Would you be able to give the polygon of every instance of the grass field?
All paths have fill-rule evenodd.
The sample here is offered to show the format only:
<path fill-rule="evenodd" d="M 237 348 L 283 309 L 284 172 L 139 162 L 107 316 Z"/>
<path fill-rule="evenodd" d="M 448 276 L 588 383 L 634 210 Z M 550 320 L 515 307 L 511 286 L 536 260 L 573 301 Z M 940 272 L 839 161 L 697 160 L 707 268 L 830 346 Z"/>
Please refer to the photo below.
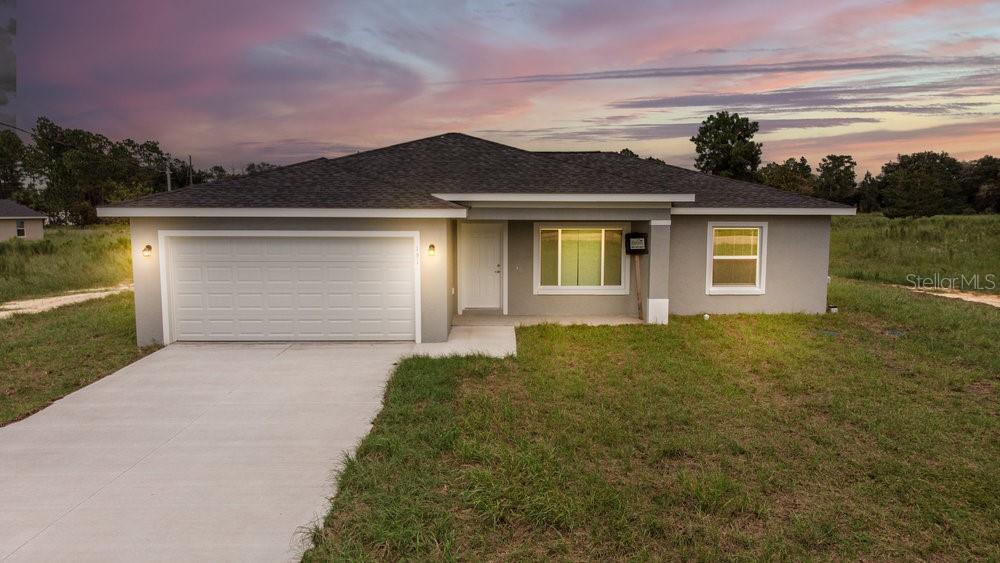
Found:
<path fill-rule="evenodd" d="M 116 285 L 131 280 L 130 243 L 127 228 L 121 224 L 88 228 L 54 227 L 45 229 L 45 238 L 40 241 L 13 240 L 0 243 L 0 303 L 17 299 L 46 296 L 72 290 Z"/>
<path fill-rule="evenodd" d="M 0 426 L 22 418 L 44 407 L 54 400 L 105 376 L 151 352 L 153 348 L 141 349 L 136 346 L 134 311 L 132 292 L 125 293 L 32 315 L 19 315 L 0 321 Z"/>
<path fill-rule="evenodd" d="M 831 245 L 831 274 L 857 279 L 908 285 L 907 277 L 910 273 L 929 278 L 937 274 L 944 277 L 980 275 L 980 292 L 1000 293 L 1000 215 L 956 216 L 941 216 L 913 219 L 887 219 L 879 215 L 861 215 L 853 217 L 834 217 Z M 995 277 L 993 284 L 987 284 L 985 277 L 989 273 Z"/>
<path fill-rule="evenodd" d="M 1000 559 L 1000 340 L 1000 310 L 867 283 L 835 280 L 830 295 L 842 308 L 838 315 L 751 315 L 673 318 L 668 326 L 577 327 L 541 326 L 518 329 L 518 358 L 406 359 L 387 386 L 384 410 L 340 477 L 338 495 L 305 560 L 356 559 L 518 559 L 619 560 L 628 558 L 681 560 L 832 559 Z"/>

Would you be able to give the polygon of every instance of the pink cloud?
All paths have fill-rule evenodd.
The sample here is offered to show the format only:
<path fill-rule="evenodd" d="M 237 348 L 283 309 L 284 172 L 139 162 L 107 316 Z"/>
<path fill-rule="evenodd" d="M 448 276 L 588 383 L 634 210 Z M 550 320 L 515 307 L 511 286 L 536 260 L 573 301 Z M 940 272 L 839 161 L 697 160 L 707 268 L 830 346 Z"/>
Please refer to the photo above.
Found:
<path fill-rule="evenodd" d="M 610 2 L 516 4 L 509 8 L 488 10 L 455 5 L 439 9 L 404 3 L 394 9 L 358 2 L 232 0 L 207 3 L 49 0 L 22 4 L 19 16 L 21 124 L 43 113 L 64 124 L 97 130 L 114 137 L 155 138 L 171 151 L 196 153 L 201 161 L 258 160 L 264 156 L 286 162 L 318 153 L 327 155 L 349 147 L 375 146 L 450 130 L 521 130 L 583 127 L 620 114 L 611 104 L 621 100 L 709 93 L 747 93 L 819 87 L 839 79 L 875 79 L 894 68 L 823 69 L 805 64 L 788 70 L 648 76 L 610 81 L 488 83 L 483 78 L 585 73 L 610 69 L 626 74 L 655 67 L 770 65 L 836 57 L 919 55 L 929 60 L 975 47 L 981 55 L 998 55 L 989 43 L 973 41 L 992 29 L 969 15 L 984 6 L 979 0 L 927 0 L 866 3 L 833 0 L 819 7 L 783 0 L 761 5 L 739 1 L 662 3 L 640 1 L 623 8 Z M 965 39 L 930 43 L 891 24 L 906 22 L 954 21 Z M 782 115 L 780 107 L 758 119 L 804 124 L 806 118 L 870 128 L 871 114 L 827 113 L 820 115 Z M 633 108 L 625 120 L 667 127 L 666 119 L 690 124 L 696 110 Z M 978 93 L 994 103 L 978 102 L 986 114 L 1000 113 L 1000 102 L 987 77 L 963 86 L 962 94 Z M 938 133 L 943 144 L 990 146 L 989 137 Z M 826 138 L 847 153 L 852 142 L 869 151 L 881 150 L 864 137 Z M 883 128 L 899 128 L 890 117 Z M 909 40 L 914 49 L 899 48 Z"/>

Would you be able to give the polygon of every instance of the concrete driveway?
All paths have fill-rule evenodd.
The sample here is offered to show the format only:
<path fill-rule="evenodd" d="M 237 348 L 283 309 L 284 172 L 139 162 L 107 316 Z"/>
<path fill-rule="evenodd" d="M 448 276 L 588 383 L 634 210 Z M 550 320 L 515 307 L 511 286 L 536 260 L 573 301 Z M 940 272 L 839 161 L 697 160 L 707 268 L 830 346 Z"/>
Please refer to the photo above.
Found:
<path fill-rule="evenodd" d="M 344 453 L 350 451 L 367 432 L 380 406 L 385 381 L 398 358 L 415 350 L 413 343 L 376 344 L 173 344 L 63 399 L 35 415 L 0 429 L 0 559 L 12 561 L 278 561 L 297 557 L 303 546 L 302 530 L 324 515 Z"/>

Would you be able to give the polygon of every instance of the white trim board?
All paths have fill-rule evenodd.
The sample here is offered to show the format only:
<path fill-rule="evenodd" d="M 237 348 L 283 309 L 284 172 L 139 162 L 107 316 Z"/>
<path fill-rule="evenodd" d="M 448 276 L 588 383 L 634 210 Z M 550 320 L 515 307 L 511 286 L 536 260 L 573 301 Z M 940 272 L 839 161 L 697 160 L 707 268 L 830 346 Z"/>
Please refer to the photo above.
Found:
<path fill-rule="evenodd" d="M 98 217 L 308 217 L 357 218 L 466 218 L 467 209 L 418 209 L 320 208 L 145 208 L 120 207 L 98 207 Z"/>
<path fill-rule="evenodd" d="M 835 215 L 839 216 L 856 215 L 856 209 L 852 208 L 747 208 L 725 207 L 702 208 L 694 207 L 673 207 L 671 211 L 673 215 L 789 215 Z"/>
<path fill-rule="evenodd" d="M 696 200 L 694 194 L 611 194 L 605 193 L 583 194 L 529 193 L 432 193 L 433 197 L 449 201 L 526 202 L 600 203 L 623 202 L 629 203 L 648 202 L 653 203 L 658 202 L 692 202 Z"/>
<path fill-rule="evenodd" d="M 534 222 L 533 227 L 533 250 L 532 263 L 533 295 L 630 295 L 630 271 L 628 257 L 625 251 L 625 236 L 630 230 L 630 222 L 617 222 L 593 223 L 567 221 L 563 222 Z M 541 277 L 540 231 L 544 229 L 613 229 L 622 231 L 622 261 L 621 270 L 622 282 L 620 286 L 541 286 Z M 562 247 L 560 243 L 557 247 L 559 265 L 561 269 L 561 259 Z M 604 242 L 602 238 L 602 266 L 604 258 L 603 246 Z M 603 267 L 601 274 L 603 279 L 604 274 Z M 557 276 L 561 278 L 561 273 Z"/>
<path fill-rule="evenodd" d="M 765 295 L 766 289 L 767 226 L 768 222 L 752 221 L 708 221 L 707 226 L 706 283 L 705 281 L 706 295 Z M 756 228 L 760 230 L 758 245 L 757 268 L 757 284 L 753 286 L 712 286 L 712 273 L 714 257 L 714 228 Z"/>
<path fill-rule="evenodd" d="M 463 226 L 471 224 L 497 224 L 502 225 L 501 236 L 501 259 L 502 263 L 501 296 L 500 309 L 503 315 L 508 315 L 509 286 L 508 253 L 509 221 L 463 221 L 458 223 L 456 230 L 456 287 L 457 291 L 456 302 L 458 314 L 462 314 L 466 308 L 464 301 L 464 285 L 462 268 L 464 262 L 462 236 Z"/>
<path fill-rule="evenodd" d="M 418 231 L 309 231 L 287 230 L 159 230 L 158 235 L 160 289 L 163 338 L 163 344 L 167 345 L 173 342 L 169 312 L 168 264 L 170 257 L 167 239 L 179 237 L 283 237 L 310 238 L 314 237 L 345 238 L 381 237 L 386 238 L 412 238 L 414 242 L 414 313 L 415 317 L 414 336 L 416 344 L 421 343 L 422 336 L 420 235 Z"/>
<path fill-rule="evenodd" d="M 39 216 L 31 217 L 16 217 L 12 216 L 10 217 L 0 217 L 0 220 L 37 220 L 44 221 L 48 218 L 44 217 L 37 217 Z"/>

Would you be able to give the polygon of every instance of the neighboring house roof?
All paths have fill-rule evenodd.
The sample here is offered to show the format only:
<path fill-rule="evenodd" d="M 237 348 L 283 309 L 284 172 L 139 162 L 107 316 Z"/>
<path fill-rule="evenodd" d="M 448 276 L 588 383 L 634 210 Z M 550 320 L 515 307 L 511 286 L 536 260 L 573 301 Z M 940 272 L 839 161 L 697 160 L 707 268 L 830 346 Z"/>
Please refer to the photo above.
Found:
<path fill-rule="evenodd" d="M 560 160 L 596 170 L 642 181 L 661 180 L 684 192 L 696 195 L 694 202 L 674 203 L 673 207 L 710 208 L 806 208 L 810 209 L 827 208 L 852 208 L 850 206 L 754 183 L 721 177 L 651 160 L 625 156 L 618 153 L 593 151 L 589 152 L 554 152 L 540 153 Z"/>
<path fill-rule="evenodd" d="M 30 208 L 8 199 L 0 199 L 0 218 L 5 219 L 42 219 L 47 218 L 45 214 L 34 210 Z"/>
<path fill-rule="evenodd" d="M 465 209 L 449 200 L 463 201 L 462 195 L 548 195 L 570 197 L 577 195 L 634 197 L 660 201 L 691 202 L 673 204 L 703 207 L 737 207 L 834 208 L 837 204 L 754 184 L 721 178 L 655 162 L 603 152 L 531 152 L 463 134 L 449 133 L 332 159 L 320 158 L 255 174 L 154 194 L 134 200 L 104 207 L 123 216 L 130 209 L 150 208 L 211 209 L 276 209 L 357 210 L 364 209 L 445 211 Z"/>

